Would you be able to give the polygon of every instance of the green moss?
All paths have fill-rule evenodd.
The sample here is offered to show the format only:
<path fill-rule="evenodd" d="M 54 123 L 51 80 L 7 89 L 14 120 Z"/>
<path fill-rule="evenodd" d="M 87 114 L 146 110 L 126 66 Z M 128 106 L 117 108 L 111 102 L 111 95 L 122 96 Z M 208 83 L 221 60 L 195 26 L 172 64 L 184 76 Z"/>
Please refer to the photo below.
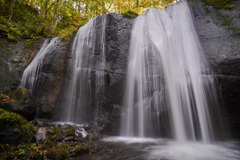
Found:
<path fill-rule="evenodd" d="M 90 150 L 88 146 L 86 145 L 88 144 L 83 144 L 85 145 L 77 145 L 73 148 L 72 153 L 79 154 L 84 154 L 89 152 Z"/>
<path fill-rule="evenodd" d="M 22 100 L 26 97 L 28 96 L 28 92 L 25 88 L 21 87 L 20 87 L 15 90 L 11 91 L 6 94 L 0 94 L 0 103 L 8 103 L 12 102 L 13 103 L 17 103 Z"/>
<path fill-rule="evenodd" d="M 28 39 L 24 41 L 24 48 L 26 49 L 27 48 L 31 48 L 36 42 L 36 40 L 34 39 Z"/>
<path fill-rule="evenodd" d="M 41 146 L 41 148 L 46 150 L 51 148 L 55 146 L 56 144 L 56 142 L 54 141 L 48 140 L 44 142 Z"/>
<path fill-rule="evenodd" d="M 34 126 L 30 123 L 26 122 L 28 121 L 22 117 L 22 116 L 12 112 L 8 112 L 2 109 L 0 109 L 0 126 L 3 127 L 15 127 L 20 129 L 22 133 L 22 137 L 21 142 L 27 142 L 27 143 L 31 142 L 32 139 L 34 135 Z"/>
<path fill-rule="evenodd" d="M 224 17 L 222 24 L 224 26 L 228 26 L 232 25 L 232 20 L 225 18 Z"/>
<path fill-rule="evenodd" d="M 230 19 L 226 17 L 225 17 L 219 13 L 218 16 L 222 18 L 223 17 L 222 21 L 222 25 L 226 27 L 229 31 L 231 31 L 233 36 L 239 36 L 239 31 L 238 27 L 235 27 L 234 24 L 231 19 Z"/>
<path fill-rule="evenodd" d="M 12 99 L 16 99 L 18 101 L 22 99 L 22 98 L 27 96 L 28 94 L 28 93 L 27 89 L 23 87 L 20 87 L 8 93 Z"/>
<path fill-rule="evenodd" d="M 58 145 L 48 150 L 47 150 L 46 154 L 45 154 L 48 159 L 61 160 L 69 159 L 69 155 L 70 157 L 68 150 L 68 146 L 65 144 L 58 144 Z"/>
<path fill-rule="evenodd" d="M 237 36 L 240 36 L 240 32 L 237 32 L 233 35 Z"/>
<path fill-rule="evenodd" d="M 232 8 L 234 4 L 233 1 L 234 0 L 204 0 L 205 2 L 206 3 L 213 6 L 218 9 L 228 9 Z"/>
<path fill-rule="evenodd" d="M 139 15 L 138 14 L 130 10 L 122 14 L 123 17 L 131 18 L 135 18 Z"/>
<path fill-rule="evenodd" d="M 32 143 L 28 144 L 21 144 L 16 146 L 14 145 L 0 145 L 0 147 L 2 150 L 0 153 L 1 158 L 5 160 L 10 159 L 8 160 L 17 159 L 21 159 L 38 160 L 42 160 L 43 154 L 44 154 L 41 150 L 40 151 L 38 147 L 35 143 Z"/>
<path fill-rule="evenodd" d="M 72 126 L 68 126 L 67 128 L 63 129 L 63 135 L 66 137 L 71 136 L 75 136 L 75 128 Z"/>

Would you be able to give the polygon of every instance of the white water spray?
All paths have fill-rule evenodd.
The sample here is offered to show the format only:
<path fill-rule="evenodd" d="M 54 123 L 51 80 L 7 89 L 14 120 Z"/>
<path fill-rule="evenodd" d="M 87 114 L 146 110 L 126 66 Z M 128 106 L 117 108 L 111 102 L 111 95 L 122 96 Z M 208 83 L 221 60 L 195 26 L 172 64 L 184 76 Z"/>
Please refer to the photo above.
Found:
<path fill-rule="evenodd" d="M 70 66 L 68 71 L 69 77 L 68 83 L 65 90 L 65 99 L 63 103 L 63 111 L 61 117 L 63 121 L 82 123 L 94 121 L 98 115 L 98 111 L 100 100 L 103 95 L 104 91 L 104 86 L 105 52 L 105 25 L 106 17 L 101 18 L 96 18 L 92 20 L 79 29 L 74 39 L 71 51 L 71 55 Z"/>
<path fill-rule="evenodd" d="M 214 90 L 213 77 L 207 74 L 207 65 L 197 36 L 192 22 L 191 15 L 187 2 L 184 1 L 173 5 L 163 10 L 151 9 L 144 14 L 139 16 L 136 20 L 133 27 L 130 48 L 130 54 L 127 75 L 127 84 L 125 96 L 125 110 L 123 111 L 121 127 L 122 136 L 134 136 L 138 137 L 157 136 L 164 134 L 172 133 L 178 141 L 199 140 L 206 142 L 210 141 L 213 137 L 212 130 L 212 122 L 210 116 L 210 107 L 216 107 L 215 110 L 219 109 L 215 106 L 209 106 L 209 96 L 215 99 Z"/>

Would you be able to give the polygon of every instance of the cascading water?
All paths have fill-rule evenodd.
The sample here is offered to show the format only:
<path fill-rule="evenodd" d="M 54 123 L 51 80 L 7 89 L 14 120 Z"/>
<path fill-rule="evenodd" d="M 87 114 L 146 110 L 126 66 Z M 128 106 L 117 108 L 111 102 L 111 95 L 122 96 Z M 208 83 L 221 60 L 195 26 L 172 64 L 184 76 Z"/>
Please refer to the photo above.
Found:
<path fill-rule="evenodd" d="M 71 51 L 71 59 L 69 63 L 70 65 L 68 72 L 69 76 L 68 84 L 65 89 L 62 115 L 61 120 L 70 122 L 83 123 L 93 121 L 97 119 L 99 105 L 104 92 L 104 80 L 105 58 L 105 17 L 101 18 L 95 18 L 79 29 L 74 39 Z"/>
<path fill-rule="evenodd" d="M 37 54 L 32 61 L 27 67 L 24 71 L 23 74 L 22 78 L 21 85 L 22 86 L 26 88 L 34 95 L 36 91 L 37 87 L 38 79 L 40 78 L 40 74 L 42 70 L 42 66 L 45 58 L 47 58 L 47 54 L 49 53 L 50 49 L 54 48 L 60 42 L 60 38 L 58 37 L 57 37 L 50 39 L 46 39 L 41 47 L 40 51 Z"/>
<path fill-rule="evenodd" d="M 144 14 L 139 16 L 136 20 L 133 27 L 130 48 L 130 54 L 127 75 L 127 82 L 125 102 L 125 110 L 123 111 L 121 127 L 122 135 L 127 136 L 143 137 L 156 136 L 161 137 L 165 133 L 172 133 L 175 138 L 179 141 L 196 140 L 207 142 L 213 138 L 212 124 L 210 116 L 210 107 L 215 107 L 214 110 L 218 110 L 217 106 L 209 106 L 209 104 L 216 100 L 213 81 L 213 77 L 207 73 L 207 65 L 197 36 L 193 24 L 190 11 L 187 2 L 183 1 L 167 8 L 163 10 L 151 9 Z M 169 128 L 165 126 L 172 126 Z"/>
<path fill-rule="evenodd" d="M 221 131 L 221 126 L 215 127 L 216 121 L 221 121 L 217 95 L 213 77 L 209 72 L 209 67 L 205 59 L 197 36 L 192 22 L 190 10 L 186 1 L 181 1 L 163 10 L 151 9 L 144 14 L 137 17 L 134 23 L 132 31 L 130 47 L 124 105 L 122 113 L 121 128 L 121 137 L 107 137 L 102 140 L 104 143 L 113 142 L 120 148 L 118 155 L 107 156 L 102 159 L 106 159 L 159 160 L 235 160 L 240 159 L 240 154 L 238 144 L 231 142 L 217 142 L 213 130 Z M 175 137 L 174 141 L 168 138 Z"/>

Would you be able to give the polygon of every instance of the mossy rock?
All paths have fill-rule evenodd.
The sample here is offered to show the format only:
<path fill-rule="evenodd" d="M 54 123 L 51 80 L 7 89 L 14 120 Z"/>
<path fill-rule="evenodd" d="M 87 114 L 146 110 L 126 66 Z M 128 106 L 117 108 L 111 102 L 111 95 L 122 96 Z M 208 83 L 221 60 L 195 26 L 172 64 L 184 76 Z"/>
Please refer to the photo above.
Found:
<path fill-rule="evenodd" d="M 53 148 L 48 149 L 45 155 L 46 155 L 47 159 L 60 160 L 70 159 L 69 158 L 70 156 L 68 150 L 68 146 L 65 144 L 58 144 L 58 145 L 53 147 Z"/>
<path fill-rule="evenodd" d="M 51 126 L 53 127 L 49 127 L 48 130 L 48 140 L 51 141 L 55 142 L 60 141 L 62 141 L 63 135 L 63 134 L 60 128 L 56 126 Z"/>
<path fill-rule="evenodd" d="M 91 152 L 90 151 L 90 149 L 88 145 L 87 144 L 83 144 L 81 145 L 77 145 L 73 148 L 72 153 L 73 154 L 77 155 L 81 155 L 87 153 Z"/>
<path fill-rule="evenodd" d="M 65 126 L 63 126 L 63 134 L 65 137 L 74 136 L 75 136 L 75 128 L 73 126 L 69 125 Z"/>
<path fill-rule="evenodd" d="M 28 120 L 33 120 L 35 117 L 36 112 L 36 108 L 34 104 L 33 98 L 29 92 L 24 87 L 20 87 L 16 89 L 5 94 L 0 94 L 0 108 L 2 108 L 8 111 L 13 112 L 14 112 L 21 115 Z"/>
<path fill-rule="evenodd" d="M 21 160 L 25 159 L 30 160 L 42 160 L 43 158 L 43 151 L 39 150 L 39 148 L 35 143 L 31 143 L 25 144 L 27 143 L 21 143 L 23 144 L 15 145 L 0 145 L 0 155 L 1 159 L 6 160 L 21 159 Z"/>
<path fill-rule="evenodd" d="M 9 93 L 9 94 L 12 99 L 17 99 L 15 100 L 20 101 L 24 98 L 25 98 L 29 96 L 28 93 L 27 89 L 23 87 L 20 87 L 10 92 Z"/>
<path fill-rule="evenodd" d="M 28 123 L 26 119 L 25 119 L 20 115 L 12 112 L 8 112 L 2 109 L 0 109 L 0 129 L 1 127 L 0 134 L 0 142 L 1 144 L 8 143 L 30 143 L 32 140 L 34 136 L 34 126 L 30 123 Z"/>
<path fill-rule="evenodd" d="M 232 8 L 234 4 L 233 0 L 204 0 L 205 2 L 206 3 L 213 6 L 218 9 L 228 9 Z"/>

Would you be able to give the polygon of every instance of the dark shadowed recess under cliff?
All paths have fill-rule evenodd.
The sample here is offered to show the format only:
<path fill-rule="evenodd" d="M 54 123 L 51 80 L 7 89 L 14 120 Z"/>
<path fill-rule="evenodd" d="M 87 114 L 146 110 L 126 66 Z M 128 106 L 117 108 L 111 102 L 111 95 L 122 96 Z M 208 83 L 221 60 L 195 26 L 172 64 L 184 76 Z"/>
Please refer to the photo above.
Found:
<path fill-rule="evenodd" d="M 200 0 L 193 0 L 189 2 L 193 15 L 194 23 L 205 54 L 210 63 L 214 74 L 218 83 L 220 99 L 219 100 L 222 106 L 224 120 L 227 124 L 229 131 L 235 138 L 239 138 L 240 132 L 240 123 L 239 119 L 240 111 L 240 30 L 240 2 L 236 1 L 234 7 L 229 10 L 217 10 L 210 6 L 206 5 Z M 102 134 L 113 135 L 117 135 L 119 132 L 120 117 L 124 92 L 124 84 L 125 80 L 129 45 L 133 19 L 125 18 L 117 14 L 106 14 L 105 48 L 106 61 L 105 76 L 105 90 L 104 95 L 101 100 L 101 105 L 97 120 Z M 38 92 L 34 96 L 37 111 L 36 118 L 54 119 L 58 119 L 60 115 L 60 105 L 64 97 L 63 90 L 69 78 L 68 67 L 71 60 L 70 52 L 72 42 L 74 37 L 68 42 L 60 42 L 57 47 L 52 49 L 45 60 L 43 66 L 43 71 L 37 79 Z M 43 41 L 39 41 L 32 49 L 27 50 L 23 49 L 23 42 L 13 43 L 6 46 L 0 46 L 0 60 L 1 64 L 0 73 L 0 92 L 2 93 L 15 88 L 20 84 L 22 70 L 26 64 L 33 50 L 38 51 Z M 104 18 L 101 15 L 98 19 Z"/>

